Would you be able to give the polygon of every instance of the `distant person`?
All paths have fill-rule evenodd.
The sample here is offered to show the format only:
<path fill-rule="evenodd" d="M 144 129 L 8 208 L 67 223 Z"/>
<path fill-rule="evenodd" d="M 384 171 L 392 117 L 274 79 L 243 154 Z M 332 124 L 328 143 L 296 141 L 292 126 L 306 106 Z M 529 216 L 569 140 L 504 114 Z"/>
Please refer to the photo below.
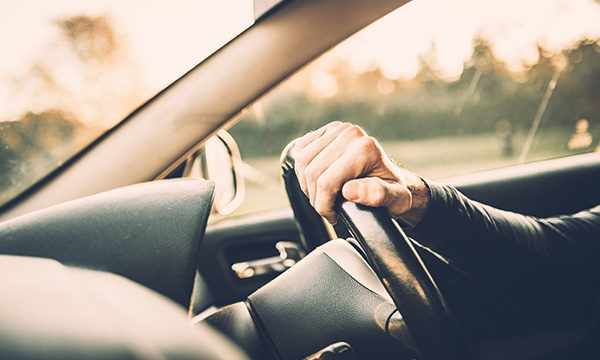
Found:
<path fill-rule="evenodd" d="M 568 150 L 578 150 L 587 148 L 591 146 L 593 140 L 591 135 L 588 131 L 589 125 L 588 121 L 585 119 L 580 119 L 575 126 L 575 133 L 571 135 L 571 137 L 568 143 Z"/>

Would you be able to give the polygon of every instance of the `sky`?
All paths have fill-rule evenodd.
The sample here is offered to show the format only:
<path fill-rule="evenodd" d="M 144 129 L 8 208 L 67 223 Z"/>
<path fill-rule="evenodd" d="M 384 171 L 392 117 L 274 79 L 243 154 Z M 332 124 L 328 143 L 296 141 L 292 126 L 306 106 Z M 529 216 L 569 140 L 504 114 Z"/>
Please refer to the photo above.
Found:
<path fill-rule="evenodd" d="M 347 45 L 348 51 L 345 55 L 358 72 L 375 64 L 381 67 L 385 75 L 391 78 L 412 78 L 418 70 L 418 56 L 431 48 L 431 43 L 435 42 L 439 63 L 449 77 L 460 75 L 465 61 L 469 59 L 473 48 L 472 39 L 479 34 L 493 42 L 495 55 L 515 71 L 523 70 L 523 66 L 537 62 L 537 43 L 549 50 L 558 51 L 571 46 L 583 37 L 600 38 L 600 3 L 589 0 L 506 0 L 496 1 L 470 0 L 417 0 L 385 18 L 375 26 L 360 34 Z M 410 34 L 401 37 L 395 34 Z M 359 47 L 360 51 L 350 50 Z"/>
<path fill-rule="evenodd" d="M 108 15 L 114 24 L 117 33 L 125 39 L 128 50 L 142 75 L 145 84 L 154 91 L 164 88 L 253 22 L 252 0 L 180 0 L 158 1 L 136 0 L 96 0 L 92 1 L 68 0 L 0 0 L 0 48 L 2 52 L 0 59 L 0 120 L 18 117 L 22 110 L 7 98 L 13 90 L 13 79 L 25 76 L 35 62 L 44 61 L 61 35 L 54 21 L 82 14 L 97 16 Z"/>
<path fill-rule="evenodd" d="M 91 1 L 69 0 L 0 0 L 0 47 L 5 55 L 9 53 L 15 56 L 3 56 L 0 60 L 1 72 L 18 71 L 28 64 L 22 60 L 32 59 L 41 55 L 41 50 L 58 36 L 58 28 L 53 24 L 55 20 L 81 14 L 94 16 L 109 15 L 114 22 L 117 31 L 124 35 L 141 65 L 146 68 L 148 76 L 163 72 L 158 70 L 164 68 L 165 63 L 171 63 L 173 68 L 179 69 L 183 66 L 187 66 L 192 58 L 195 62 L 200 57 L 204 57 L 220 45 L 228 36 L 227 29 L 243 28 L 251 23 L 252 7 L 251 0 L 220 0 L 216 1 L 200 0 L 180 0 L 158 1 L 136 0 L 103 0 Z M 173 34 L 182 34 L 177 38 L 173 38 Z"/>
<path fill-rule="evenodd" d="M 359 34 L 346 45 L 342 45 L 342 53 L 357 72 L 379 65 L 387 77 L 394 78 L 410 78 L 417 73 L 419 55 L 427 51 L 435 43 L 441 71 L 451 78 L 462 72 L 463 64 L 471 55 L 473 37 L 478 34 L 492 40 L 495 54 L 516 72 L 537 60 L 537 44 L 556 52 L 572 45 L 582 37 L 600 38 L 600 4 L 591 0 L 502 0 L 496 1 L 470 0 L 415 0 L 373 27 Z M 114 22 L 117 32 L 123 35 L 145 84 L 157 91 L 177 78 L 252 22 L 252 0 L 171 0 L 163 2 L 142 0 L 116 0 L 94 1 L 68 0 L 0 0 L 0 113 L 0 120 L 17 118 L 24 109 L 8 100 L 13 89 L 11 79 L 25 75 L 36 61 L 43 61 L 60 35 L 55 20 L 84 13 L 93 16 L 108 15 Z M 511 19 L 508 23 L 502 21 L 507 17 Z"/>

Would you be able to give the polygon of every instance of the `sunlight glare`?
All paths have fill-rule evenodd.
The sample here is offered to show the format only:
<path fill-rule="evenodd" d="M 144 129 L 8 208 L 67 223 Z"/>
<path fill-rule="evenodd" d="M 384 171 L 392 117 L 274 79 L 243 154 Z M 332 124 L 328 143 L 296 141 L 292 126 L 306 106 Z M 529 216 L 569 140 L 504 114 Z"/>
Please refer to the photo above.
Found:
<path fill-rule="evenodd" d="M 248 26 L 253 23 L 253 6 L 251 0 L 225 0 L 217 1 L 171 0 L 167 2 L 136 0 L 123 1 L 117 0 L 93 1 L 61 0 L 48 1 L 30 0 L 14 1 L 0 0 L 0 46 L 5 56 L 0 57 L 0 120 L 16 119 L 25 111 L 42 111 L 32 108 L 31 94 L 26 93 L 16 96 L 15 87 L 28 78 L 30 70 L 39 64 L 51 66 L 68 88 L 75 92 L 79 91 L 82 85 L 73 70 L 73 62 L 67 58 L 71 55 L 63 51 L 64 43 L 57 21 L 80 15 L 95 17 L 106 16 L 114 27 L 119 42 L 126 50 L 134 66 L 135 72 L 122 75 L 131 82 L 140 81 L 146 89 L 146 98 L 167 86 Z M 53 62 L 52 57 L 62 57 Z"/>
<path fill-rule="evenodd" d="M 513 71 L 521 71 L 538 61 L 538 44 L 556 54 L 575 45 L 582 38 L 597 38 L 600 31 L 600 6 L 591 0 L 508 0 L 495 2 L 475 0 L 415 0 L 382 20 L 376 25 L 360 33 L 348 43 L 342 45 L 352 69 L 359 73 L 380 67 L 384 75 L 391 79 L 411 79 L 419 72 L 419 58 L 434 48 L 440 75 L 447 80 L 458 78 L 462 72 L 465 61 L 470 58 L 473 48 L 472 40 L 479 36 L 491 42 L 495 55 Z M 350 49 L 362 49 L 352 53 Z M 505 18 L 510 20 L 507 27 Z"/>

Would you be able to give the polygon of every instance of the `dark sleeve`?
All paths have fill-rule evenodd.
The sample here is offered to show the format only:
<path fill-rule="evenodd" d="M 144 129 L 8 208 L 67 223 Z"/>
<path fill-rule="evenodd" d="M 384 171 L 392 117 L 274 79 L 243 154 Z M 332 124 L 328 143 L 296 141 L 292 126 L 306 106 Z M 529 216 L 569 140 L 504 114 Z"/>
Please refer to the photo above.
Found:
<path fill-rule="evenodd" d="M 422 245 L 432 250 L 454 266 L 476 278 L 501 284 L 513 285 L 548 281 L 549 274 L 554 275 L 567 282 L 570 276 L 583 276 L 598 277 L 598 265 L 600 261 L 600 206 L 572 215 L 547 218 L 537 218 L 504 211 L 472 201 L 450 186 L 444 186 L 429 182 L 431 197 L 430 207 L 427 214 L 413 230 L 413 238 Z"/>

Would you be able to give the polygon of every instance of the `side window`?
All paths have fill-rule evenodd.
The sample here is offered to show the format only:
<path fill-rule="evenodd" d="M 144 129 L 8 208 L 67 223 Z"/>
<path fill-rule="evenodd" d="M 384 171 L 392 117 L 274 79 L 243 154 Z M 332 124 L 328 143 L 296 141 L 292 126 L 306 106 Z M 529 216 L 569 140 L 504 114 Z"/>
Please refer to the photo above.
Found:
<path fill-rule="evenodd" d="M 591 152 L 600 151 L 600 27 L 600 4 L 589 0 L 565 1 L 546 0 L 530 1 L 526 7 L 518 0 L 482 5 L 475 1 L 415 0 L 349 39 L 302 70 L 255 106 L 230 132 L 237 141 L 246 167 L 247 199 L 238 214 L 284 206 L 287 202 L 279 175 L 278 156 L 288 142 L 310 130 L 335 120 L 358 124 L 381 142 L 389 156 L 402 165 L 433 179 L 522 163 Z"/>

